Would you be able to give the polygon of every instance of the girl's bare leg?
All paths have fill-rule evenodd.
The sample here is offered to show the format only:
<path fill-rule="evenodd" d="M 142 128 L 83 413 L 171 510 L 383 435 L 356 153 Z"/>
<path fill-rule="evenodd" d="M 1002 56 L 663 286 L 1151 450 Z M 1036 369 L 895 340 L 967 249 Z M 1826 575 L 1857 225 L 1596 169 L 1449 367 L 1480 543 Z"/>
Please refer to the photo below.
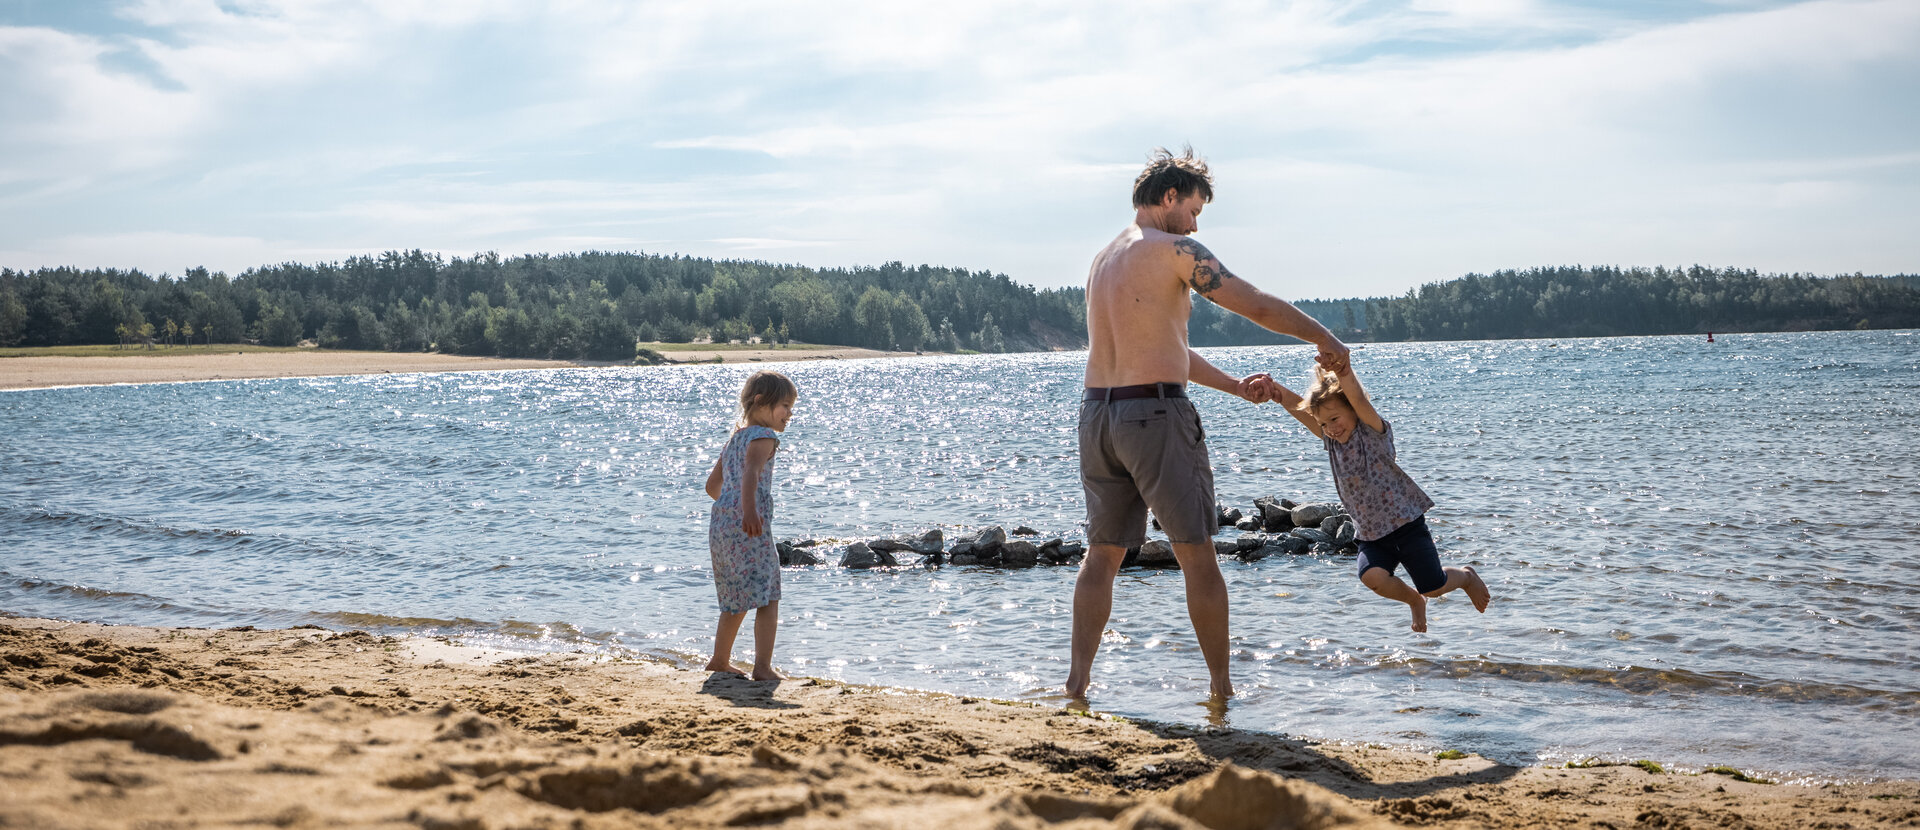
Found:
<path fill-rule="evenodd" d="M 1449 567 L 1444 569 L 1448 580 L 1441 587 L 1426 593 L 1425 596 L 1436 597 L 1457 589 L 1465 590 L 1477 611 L 1484 613 L 1490 601 L 1490 592 L 1483 580 L 1471 566 L 1466 567 Z"/>
<path fill-rule="evenodd" d="M 740 626 L 745 618 L 745 612 L 730 614 L 724 612 L 720 615 L 716 630 L 713 655 L 705 668 L 709 671 L 744 675 L 747 674 L 731 665 L 731 653 L 733 644 Z"/>
<path fill-rule="evenodd" d="M 1412 614 L 1411 629 L 1416 632 L 1426 632 L 1426 598 L 1403 581 L 1383 568 L 1374 567 L 1364 572 L 1361 577 L 1363 584 L 1380 596 L 1405 603 L 1410 607 Z"/>
<path fill-rule="evenodd" d="M 751 676 L 754 680 L 767 681 L 784 679 L 771 665 L 778 623 L 778 602 L 776 601 L 757 609 L 755 623 L 755 665 Z"/>

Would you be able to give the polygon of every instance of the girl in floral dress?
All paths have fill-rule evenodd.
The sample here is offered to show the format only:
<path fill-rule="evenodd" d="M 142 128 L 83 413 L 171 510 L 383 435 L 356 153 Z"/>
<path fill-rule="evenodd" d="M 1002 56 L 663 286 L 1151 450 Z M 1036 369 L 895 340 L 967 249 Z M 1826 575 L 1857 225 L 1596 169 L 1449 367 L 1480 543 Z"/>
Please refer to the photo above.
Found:
<path fill-rule="evenodd" d="M 708 671 L 744 674 L 730 662 L 733 643 L 748 610 L 755 610 L 755 660 L 751 678 L 766 681 L 782 679 L 770 665 L 778 622 L 778 603 L 781 595 L 779 559 L 770 529 L 773 503 L 771 489 L 774 455 L 779 443 L 776 434 L 786 430 L 798 390 L 788 377 L 773 371 L 759 371 L 747 380 L 740 394 L 741 417 L 706 482 L 706 493 L 715 500 L 710 514 L 709 541 L 720 612 Z"/>

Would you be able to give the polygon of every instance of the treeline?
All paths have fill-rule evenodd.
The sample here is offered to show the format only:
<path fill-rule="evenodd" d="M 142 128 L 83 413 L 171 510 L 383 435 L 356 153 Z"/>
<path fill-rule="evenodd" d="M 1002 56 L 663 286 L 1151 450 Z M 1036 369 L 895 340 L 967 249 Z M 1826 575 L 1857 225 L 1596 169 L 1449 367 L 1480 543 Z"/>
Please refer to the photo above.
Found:
<path fill-rule="evenodd" d="M 1920 276 L 1820 276 L 1801 274 L 1762 274 L 1752 269 L 1692 267 L 1683 269 L 1570 266 L 1499 271 L 1426 284 L 1399 297 L 1295 301 L 1296 305 L 1347 341 L 1392 341 L 1536 338 L 1679 334 L 1708 332 L 1785 331 L 1920 327 Z M 1197 297 L 1189 334 L 1194 345 L 1249 345 L 1291 342 Z"/>
<path fill-rule="evenodd" d="M 308 339 L 330 348 L 611 360 L 633 359 L 637 341 L 689 342 L 693 339 L 791 341 L 902 350 L 1005 351 L 1084 346 L 1084 290 L 1076 288 L 1039 291 L 998 274 L 891 262 L 876 268 L 814 269 L 801 266 L 636 253 L 588 253 L 503 258 L 491 253 L 449 260 L 416 249 L 313 265 L 294 263 L 251 269 L 233 278 L 197 267 L 176 278 L 123 270 L 56 268 L 26 272 L 0 269 L 0 346 L 44 346 L 124 342 L 253 342 L 287 347 Z"/>

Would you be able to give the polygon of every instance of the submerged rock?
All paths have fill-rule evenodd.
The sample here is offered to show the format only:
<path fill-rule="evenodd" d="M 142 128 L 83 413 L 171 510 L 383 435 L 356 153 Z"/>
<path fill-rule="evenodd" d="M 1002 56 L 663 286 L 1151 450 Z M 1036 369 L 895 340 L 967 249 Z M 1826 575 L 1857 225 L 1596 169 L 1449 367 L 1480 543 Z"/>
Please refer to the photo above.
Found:
<path fill-rule="evenodd" d="M 1021 536 L 1035 536 L 1039 535 L 1039 531 L 1028 526 L 1020 525 L 1010 532 L 1012 535 Z"/>

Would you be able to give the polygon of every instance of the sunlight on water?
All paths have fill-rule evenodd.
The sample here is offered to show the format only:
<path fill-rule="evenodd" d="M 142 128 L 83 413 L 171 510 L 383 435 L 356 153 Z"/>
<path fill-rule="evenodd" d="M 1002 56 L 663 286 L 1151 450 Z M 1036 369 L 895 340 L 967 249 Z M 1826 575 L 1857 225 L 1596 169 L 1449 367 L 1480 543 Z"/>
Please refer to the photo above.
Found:
<path fill-rule="evenodd" d="M 1235 727 L 1476 751 L 1511 762 L 1553 762 L 1596 755 L 1822 774 L 1920 776 L 1920 460 L 1920 341 L 1911 331 L 1663 338 L 1368 345 L 1355 360 L 1397 433 L 1402 462 L 1439 504 L 1429 517 L 1448 564 L 1473 563 L 1490 581 L 1497 601 L 1483 617 L 1457 596 L 1434 602 L 1429 634 L 1409 632 L 1404 608 L 1371 596 L 1340 556 L 1221 562 L 1232 593 L 1236 698 L 1224 717 Z M 704 479 L 735 417 L 731 404 L 750 365 L 251 381 L 0 393 L 0 607 L 12 613 L 160 625 L 299 625 L 445 634 L 498 645 L 696 655 L 707 647 L 716 610 L 706 556 Z M 1072 539 L 1083 532 L 1073 425 L 1082 354 L 1038 354 L 782 364 L 803 392 L 779 456 L 774 531 L 779 537 L 831 539 L 1022 524 Z M 856 681 L 1052 702 L 1064 676 L 1073 569 L 787 570 L 778 661 L 792 671 Z M 1127 714 L 1201 723 L 1206 674 L 1185 615 L 1178 572 L 1125 571 L 1096 670 L 1095 706 Z M 1197 390 L 1222 501 L 1248 509 L 1256 496 L 1332 499 L 1324 451 L 1284 413 Z M 1304 346 L 1208 350 L 1229 373 L 1272 370 L 1299 388 L 1308 362 Z"/>

